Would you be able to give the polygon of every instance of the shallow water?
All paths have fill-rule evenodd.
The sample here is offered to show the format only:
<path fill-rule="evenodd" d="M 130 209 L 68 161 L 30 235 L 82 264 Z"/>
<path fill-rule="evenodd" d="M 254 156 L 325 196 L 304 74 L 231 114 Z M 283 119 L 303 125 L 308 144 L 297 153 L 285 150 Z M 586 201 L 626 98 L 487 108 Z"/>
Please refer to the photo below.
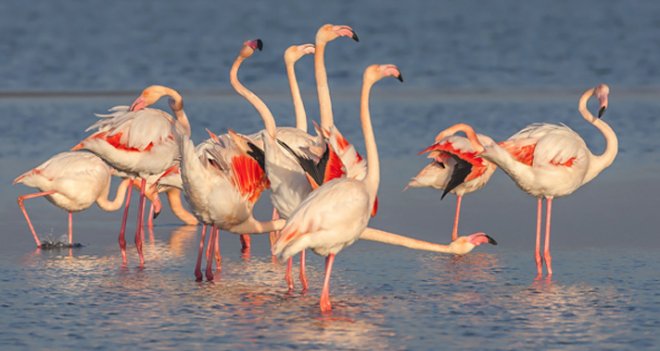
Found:
<path fill-rule="evenodd" d="M 3 349 L 162 349 L 330 349 L 657 349 L 660 345 L 660 279 L 658 199 L 660 89 L 656 56 L 660 58 L 660 5 L 653 2 L 625 3 L 602 1 L 547 3 L 505 1 L 487 6 L 479 2 L 398 2 L 366 1 L 353 4 L 300 2 L 278 7 L 267 1 L 232 5 L 200 0 L 192 6 L 175 3 L 32 2 L 0 3 L 0 46 L 6 60 L 0 69 L 0 115 L 5 116 L 0 147 L 0 216 L 4 227 L 0 233 L 0 343 Z M 578 116 L 576 102 L 581 91 L 602 81 L 611 85 L 610 106 L 605 117 L 620 137 L 620 152 L 616 162 L 599 177 L 569 197 L 556 200 L 553 209 L 553 281 L 535 281 L 533 259 L 535 202 L 499 172 L 484 190 L 465 197 L 460 232 L 486 231 L 501 243 L 496 247 L 480 247 L 466 257 L 441 256 L 359 241 L 338 255 L 332 278 L 333 314 L 321 315 L 317 307 L 323 273 L 323 259 L 309 254 L 310 292 L 287 294 L 281 266 L 270 261 L 267 238 L 255 237 L 250 258 L 240 256 L 238 236 L 222 233 L 222 269 L 216 282 L 195 283 L 192 272 L 199 229 L 180 226 L 166 209 L 146 243 L 147 267 L 138 270 L 133 246 L 129 242 L 129 266 L 121 267 L 116 241 L 120 213 L 104 213 L 95 208 L 74 216 L 74 237 L 84 248 L 37 252 L 14 199 L 32 190 L 11 184 L 12 178 L 77 143 L 96 113 L 115 105 L 130 103 L 144 86 L 155 83 L 171 85 L 183 91 L 195 141 L 205 137 L 204 129 L 250 131 L 260 129 L 259 119 L 248 104 L 231 93 L 227 81 L 228 66 L 244 39 L 260 36 L 267 46 L 242 67 L 241 79 L 263 97 L 283 125 L 294 123 L 280 54 L 288 45 L 312 40 L 317 26 L 326 22 L 351 24 L 360 36 L 360 44 L 338 39 L 327 50 L 336 124 L 363 151 L 356 96 L 363 68 L 372 63 L 396 62 L 407 82 L 381 81 L 372 94 L 372 113 L 381 159 L 380 212 L 370 225 L 436 242 L 448 242 L 455 200 L 430 189 L 400 190 L 427 161 L 416 154 L 443 128 L 462 120 L 498 140 L 535 121 L 563 122 L 578 131 L 596 154 L 605 147 L 601 135 Z M 57 240 L 66 230 L 66 214 L 42 199 L 26 202 L 40 236 Z M 310 57 L 297 65 L 309 116 L 317 116 Z M 271 210 L 266 197 L 258 205 L 256 216 L 266 219 Z"/>

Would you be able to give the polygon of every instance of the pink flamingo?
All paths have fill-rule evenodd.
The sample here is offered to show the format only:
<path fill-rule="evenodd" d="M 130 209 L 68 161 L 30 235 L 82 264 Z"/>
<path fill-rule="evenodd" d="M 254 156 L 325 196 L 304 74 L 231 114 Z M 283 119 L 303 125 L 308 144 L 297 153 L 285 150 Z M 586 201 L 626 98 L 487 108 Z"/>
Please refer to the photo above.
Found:
<path fill-rule="evenodd" d="M 291 215 L 281 232 L 282 234 L 273 248 L 273 253 L 285 260 L 304 249 L 309 248 L 319 255 L 326 256 L 326 273 L 320 301 L 321 312 L 331 311 L 329 295 L 329 280 L 335 255 L 342 249 L 356 241 L 367 226 L 379 183 L 379 166 L 377 150 L 368 108 L 368 99 L 371 88 L 376 81 L 388 76 L 400 78 L 398 67 L 391 65 L 372 65 L 365 70 L 361 99 L 361 118 L 368 159 L 368 169 L 366 178 L 361 181 L 348 178 L 339 178 L 324 184 L 307 197 Z"/>
<path fill-rule="evenodd" d="M 325 183 L 309 195 L 293 213 L 282 230 L 282 234 L 273 248 L 273 253 L 285 260 L 308 247 L 321 256 L 326 256 L 326 272 L 320 302 L 321 312 L 327 312 L 331 310 L 329 294 L 329 281 L 335 254 L 360 238 L 419 249 L 460 254 L 467 253 L 480 244 L 489 242 L 495 244 L 494 240 L 482 233 L 459 238 L 448 246 L 432 244 L 381 231 L 367 227 L 376 197 L 379 183 L 379 159 L 369 111 L 369 94 L 374 83 L 385 77 L 395 77 L 402 81 L 401 74 L 395 65 L 372 65 L 365 70 L 361 98 L 360 116 L 367 152 L 368 168 L 366 177 L 362 180 L 345 177 L 337 178 Z"/>
<path fill-rule="evenodd" d="M 584 92 L 579 101 L 578 107 L 582 117 L 602 133 L 606 141 L 606 150 L 600 155 L 592 154 L 583 139 L 567 126 L 543 123 L 529 125 L 502 143 L 491 142 L 482 144 L 471 127 L 465 124 L 453 125 L 452 130 L 465 132 L 472 146 L 478 155 L 494 163 L 507 173 L 522 190 L 537 198 L 537 220 L 535 258 L 537 269 L 537 279 L 542 278 L 542 259 L 540 253 L 542 210 L 542 198 L 547 199 L 544 256 L 548 278 L 552 277 L 552 260 L 550 252 L 550 242 L 552 202 L 554 198 L 568 195 L 593 179 L 613 162 L 618 152 L 618 139 L 609 125 L 600 119 L 608 106 L 609 87 L 603 83 Z M 597 119 L 587 108 L 587 102 L 593 95 L 601 102 Z"/>
<path fill-rule="evenodd" d="M 112 166 L 121 171 L 141 178 L 140 204 L 138 210 L 138 218 L 135 241 L 140 260 L 140 266 L 144 265 L 141 234 L 143 225 L 144 200 L 146 187 L 146 180 L 150 175 L 159 174 L 171 167 L 179 156 L 177 146 L 171 133 L 171 124 L 174 119 L 167 113 L 161 110 L 145 108 L 166 95 L 172 99 L 170 105 L 176 118 L 186 131 L 190 132 L 190 126 L 184 111 L 181 96 L 173 89 L 158 85 L 154 85 L 145 89 L 129 108 L 122 106 L 114 107 L 109 115 L 98 115 L 103 118 L 86 130 L 96 129 L 98 131 L 77 144 L 72 150 L 86 149 L 93 152 L 102 158 Z M 125 247 L 125 229 L 130 199 L 131 188 L 129 188 L 119 239 L 123 263 L 127 262 Z"/>
<path fill-rule="evenodd" d="M 271 200 L 280 218 L 286 219 L 289 215 L 311 191 L 311 187 L 308 182 L 304 172 L 292 154 L 287 150 L 292 149 L 297 153 L 312 159 L 318 159 L 324 147 L 324 142 L 320 136 L 315 137 L 302 130 L 301 119 L 297 119 L 297 128 L 285 127 L 277 127 L 272 113 L 261 99 L 243 85 L 238 79 L 238 70 L 243 61 L 248 58 L 262 45 L 260 39 L 245 42 L 230 71 L 230 81 L 235 90 L 254 106 L 264 122 L 263 140 L 265 156 L 265 165 L 271 188 Z M 304 256 L 301 254 L 301 267 L 300 274 L 304 291 L 307 287 L 304 265 Z M 293 282 L 291 278 L 291 261 L 287 266 L 286 279 L 290 288 L 293 289 Z M 301 105 L 295 109 L 300 111 Z M 296 116 L 302 116 L 301 112 Z"/>
<path fill-rule="evenodd" d="M 53 204 L 68 211 L 68 244 L 73 246 L 73 234 L 72 213 L 82 211 L 97 203 L 99 207 L 106 211 L 115 211 L 120 208 L 124 200 L 127 188 L 131 185 L 131 179 L 125 179 L 120 183 L 114 200 L 108 200 L 113 169 L 100 158 L 90 152 L 64 152 L 56 155 L 40 165 L 14 179 L 14 184 L 20 183 L 40 190 L 40 192 L 19 196 L 17 200 L 38 248 L 42 244 L 29 217 L 24 205 L 25 200 L 44 196 Z"/>
<path fill-rule="evenodd" d="M 412 178 L 407 187 L 431 187 L 443 190 L 442 199 L 450 192 L 456 195 L 457 199 L 454 223 L 452 231 L 452 242 L 458 238 L 458 228 L 462 198 L 464 194 L 473 192 L 484 187 L 496 169 L 496 165 L 478 156 L 467 138 L 453 135 L 454 131 L 445 131 L 437 134 L 435 142 L 420 153 L 429 153 L 429 156 L 433 161 L 422 169 L 416 176 Z M 490 138 L 484 135 L 478 134 L 477 136 L 481 143 L 493 142 Z"/>

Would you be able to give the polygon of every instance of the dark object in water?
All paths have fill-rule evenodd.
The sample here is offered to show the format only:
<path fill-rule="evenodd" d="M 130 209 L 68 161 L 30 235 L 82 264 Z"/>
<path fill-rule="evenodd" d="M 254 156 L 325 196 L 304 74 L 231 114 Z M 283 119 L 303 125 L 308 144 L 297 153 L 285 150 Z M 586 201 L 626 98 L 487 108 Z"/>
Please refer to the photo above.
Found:
<path fill-rule="evenodd" d="M 80 248 L 84 246 L 80 243 L 74 243 L 70 244 L 65 242 L 59 241 L 53 241 L 45 240 L 41 242 L 40 249 L 47 250 L 67 249 L 70 248 Z"/>

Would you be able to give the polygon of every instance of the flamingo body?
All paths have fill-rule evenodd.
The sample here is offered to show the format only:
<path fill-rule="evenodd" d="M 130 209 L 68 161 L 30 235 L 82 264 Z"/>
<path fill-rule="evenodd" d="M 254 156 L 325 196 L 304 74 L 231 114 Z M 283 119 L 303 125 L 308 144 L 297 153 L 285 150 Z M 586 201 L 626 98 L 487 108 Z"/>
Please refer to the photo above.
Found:
<path fill-rule="evenodd" d="M 61 152 L 40 165 L 16 178 L 14 184 L 18 183 L 44 191 L 54 191 L 52 195 L 47 195 L 46 199 L 55 205 L 70 212 L 78 212 L 88 208 L 94 204 L 109 184 L 111 176 L 111 168 L 100 158 L 90 152 Z"/>

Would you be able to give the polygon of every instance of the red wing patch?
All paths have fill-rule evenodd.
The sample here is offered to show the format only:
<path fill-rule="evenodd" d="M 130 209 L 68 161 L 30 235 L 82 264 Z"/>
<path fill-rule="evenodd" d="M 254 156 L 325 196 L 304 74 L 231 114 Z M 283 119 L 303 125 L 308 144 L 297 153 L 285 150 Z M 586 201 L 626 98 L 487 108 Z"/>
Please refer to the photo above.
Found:
<path fill-rule="evenodd" d="M 430 146 L 423 150 L 420 154 L 435 151 L 439 151 L 439 152 L 453 155 L 471 164 L 472 169 L 469 175 L 465 178 L 464 182 L 470 181 L 479 177 L 485 173 L 487 169 L 483 159 L 478 156 L 476 152 L 468 152 L 458 149 L 457 150 L 449 140 L 442 143 L 437 143 Z M 435 159 L 439 161 L 438 158 L 446 159 L 446 156 L 439 156 Z"/>
<path fill-rule="evenodd" d="M 152 141 L 143 149 L 136 148 L 121 143 L 121 139 L 122 133 L 118 133 L 108 136 L 106 131 L 92 135 L 87 139 L 102 139 L 111 145 L 116 149 L 121 150 L 132 152 L 150 151 L 154 145 Z M 84 147 L 84 141 L 83 141 L 72 148 L 73 151 L 81 149 Z M 174 139 L 171 135 L 167 138 Z"/>
<path fill-rule="evenodd" d="M 533 166 L 534 157 L 534 153 L 536 144 L 530 144 L 522 146 L 518 146 L 514 144 L 506 142 L 503 142 L 498 144 L 509 152 L 517 161 L 529 166 Z"/>
<path fill-rule="evenodd" d="M 335 129 L 334 133 L 333 134 L 335 137 L 336 142 L 339 149 L 340 150 L 337 151 L 342 152 L 348 148 L 351 144 L 347 141 L 339 131 Z"/>
<path fill-rule="evenodd" d="M 242 195 L 247 196 L 249 201 L 252 203 L 256 202 L 260 196 L 263 190 L 269 187 L 269 182 L 264 171 L 254 159 L 246 155 L 232 157 L 232 167 L 234 185 L 237 186 Z"/>
<path fill-rule="evenodd" d="M 572 157 L 567 160 L 568 161 L 562 162 L 556 161 L 554 160 L 550 161 L 551 166 L 552 165 L 559 166 L 572 167 L 573 164 L 576 159 L 576 157 Z"/>
<path fill-rule="evenodd" d="M 378 211 L 378 197 L 376 196 L 373 207 L 371 213 L 371 217 L 375 217 Z"/>
<path fill-rule="evenodd" d="M 323 183 L 326 183 L 331 180 L 337 178 L 345 177 L 345 173 L 342 161 L 337 154 L 330 144 L 328 144 L 329 152 L 328 160 L 325 169 Z"/>

